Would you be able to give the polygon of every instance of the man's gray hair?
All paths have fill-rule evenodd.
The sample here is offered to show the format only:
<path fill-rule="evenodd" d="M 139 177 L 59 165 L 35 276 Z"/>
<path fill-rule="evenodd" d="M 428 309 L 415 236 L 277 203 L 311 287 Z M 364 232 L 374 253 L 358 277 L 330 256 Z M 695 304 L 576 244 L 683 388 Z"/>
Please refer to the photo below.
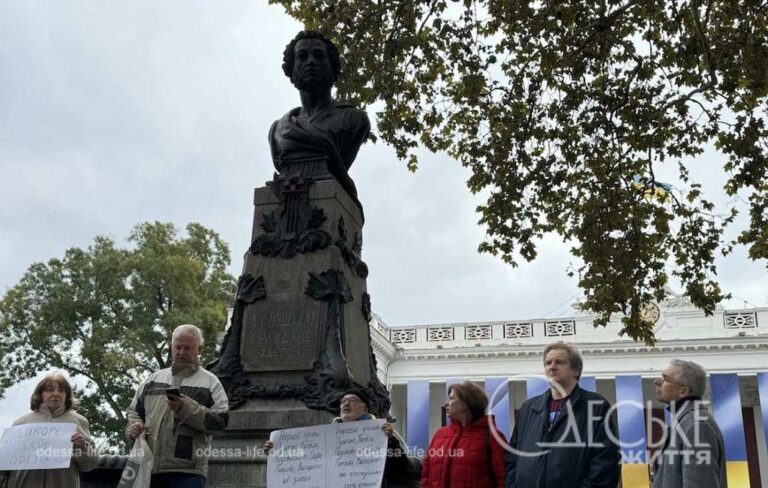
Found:
<path fill-rule="evenodd" d="M 182 335 L 187 335 L 194 336 L 198 340 L 200 345 L 204 345 L 204 339 L 201 330 L 197 326 L 190 324 L 183 324 L 175 328 L 172 333 L 172 343 L 178 337 Z"/>
<path fill-rule="evenodd" d="M 706 373 L 702 366 L 694 362 L 677 359 L 670 361 L 671 365 L 676 366 L 679 370 L 677 382 L 682 385 L 688 387 L 691 396 L 703 397 L 706 391 L 707 382 Z"/>

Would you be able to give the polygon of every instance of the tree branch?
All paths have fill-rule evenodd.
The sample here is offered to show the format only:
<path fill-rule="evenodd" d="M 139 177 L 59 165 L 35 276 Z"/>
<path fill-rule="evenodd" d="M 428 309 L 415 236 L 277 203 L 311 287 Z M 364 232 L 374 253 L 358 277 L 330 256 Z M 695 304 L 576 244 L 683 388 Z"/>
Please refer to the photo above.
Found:
<path fill-rule="evenodd" d="M 430 5 L 430 9 L 425 16 L 421 24 L 414 35 L 414 37 L 418 37 L 423 30 L 427 22 L 432 16 L 434 14 L 435 8 L 437 5 L 437 1 L 433 0 Z M 410 66 L 413 60 L 416 48 L 415 44 L 412 48 L 407 61 L 403 67 L 403 73 L 405 74 Z"/>
<path fill-rule="evenodd" d="M 102 381 L 98 379 L 91 373 L 75 366 L 70 362 L 65 363 L 60 356 L 58 357 L 49 353 L 46 348 L 36 348 L 39 353 L 47 359 L 48 363 L 53 366 L 67 370 L 71 372 L 89 379 L 95 383 L 104 397 L 106 401 L 114 411 L 119 420 L 124 421 L 124 418 L 121 407 L 117 404 L 111 396 L 108 389 L 104 385 Z M 27 335 L 29 340 L 29 334 L 27 329 Z"/>
<path fill-rule="evenodd" d="M 699 4 L 700 0 L 692 0 L 691 8 L 698 39 L 704 52 L 711 86 L 716 86 L 718 83 L 718 79 L 716 73 L 713 59 L 708 41 L 700 19 Z"/>
<path fill-rule="evenodd" d="M 153 348 L 154 350 L 154 359 L 157 361 L 159 369 L 163 369 L 165 366 L 165 364 L 162 357 L 162 343 L 160 346 Z"/>
<path fill-rule="evenodd" d="M 606 19 L 609 23 L 614 21 L 617 17 L 621 15 L 627 10 L 641 1 L 639 0 L 630 0 L 625 4 L 612 12 L 606 16 Z"/>
<path fill-rule="evenodd" d="M 663 106 L 660 108 L 659 113 L 660 117 L 668 109 L 673 106 L 679 103 L 685 102 L 691 100 L 696 94 L 715 88 L 715 86 L 710 83 L 695 89 L 680 97 L 674 98 Z"/>
<path fill-rule="evenodd" d="M 579 47 L 574 53 L 567 55 L 570 57 L 575 57 L 581 54 L 582 51 L 602 32 L 609 28 L 617 18 L 623 14 L 627 10 L 638 3 L 641 0 L 630 0 L 630 1 L 610 13 L 606 16 L 602 16 L 595 24 L 593 29 L 589 36 Z"/>
<path fill-rule="evenodd" d="M 75 373 L 89 379 L 95 383 L 103 398 L 110 406 L 118 419 L 122 422 L 124 422 L 125 418 L 123 414 L 122 409 L 112 397 L 110 390 L 102 380 L 84 370 L 70 365 L 69 368 Z"/>
<path fill-rule="evenodd" d="M 159 309 L 164 312 L 166 311 L 165 304 L 162 287 L 159 284 L 157 287 L 157 293 L 155 297 L 156 301 L 157 304 Z"/>

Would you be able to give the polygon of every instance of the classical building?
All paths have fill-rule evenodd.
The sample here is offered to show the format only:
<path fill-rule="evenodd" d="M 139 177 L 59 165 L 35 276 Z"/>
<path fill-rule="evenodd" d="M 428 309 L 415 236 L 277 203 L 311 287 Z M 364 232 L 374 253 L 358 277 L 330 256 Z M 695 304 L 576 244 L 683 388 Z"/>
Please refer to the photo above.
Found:
<path fill-rule="evenodd" d="M 391 328 L 376 314 L 370 324 L 371 341 L 376 358 L 379 377 L 391 393 L 392 405 L 391 414 L 396 417 L 395 427 L 405 438 L 412 453 L 418 455 L 426 446 L 433 433 L 445 422 L 443 406 L 448 385 L 468 379 L 482 383 L 491 396 L 497 423 L 508 437 L 514 425 L 515 413 L 529 396 L 540 394 L 547 386 L 543 379 L 542 351 L 547 344 L 556 341 L 570 342 L 581 350 L 585 366 L 580 386 L 599 392 L 616 406 L 620 442 L 628 447 L 622 449 L 622 488 L 649 488 L 648 465 L 664 428 L 665 410 L 654 398 L 653 381 L 673 358 L 692 360 L 704 366 L 710 376 L 708 398 L 725 438 L 728 466 L 729 488 L 768 488 L 768 316 L 768 308 L 720 309 L 708 317 L 681 296 L 662 303 L 649 305 L 643 313 L 655 323 L 656 347 L 647 347 L 619 335 L 620 325 L 617 321 L 597 330 L 592 326 L 593 317 L 579 313 L 566 317 L 474 323 L 433 324 Z M 126 458 L 102 456 L 98 470 L 83 475 L 83 488 L 115 487 Z"/>
<path fill-rule="evenodd" d="M 621 328 L 618 320 L 603 328 L 593 328 L 593 317 L 581 314 L 565 317 L 473 323 L 435 324 L 395 327 L 387 326 L 378 315 L 371 322 L 371 335 L 380 378 L 391 391 L 396 426 L 415 452 L 425 448 L 429 438 L 445 422 L 443 407 L 447 385 L 467 379 L 481 382 L 492 396 L 493 412 L 507 436 L 514 425 L 514 414 L 528 397 L 544 391 L 542 352 L 546 345 L 555 341 L 565 341 L 576 345 L 582 353 L 585 365 L 581 385 L 600 393 L 616 405 L 620 441 L 636 446 L 623 449 L 623 488 L 648 486 L 648 464 L 663 430 L 665 415 L 663 405 L 655 401 L 653 381 L 673 358 L 692 360 L 702 365 L 710 373 L 709 395 L 715 416 L 724 434 L 728 464 L 729 488 L 768 488 L 768 452 L 765 447 L 768 431 L 768 308 L 730 310 L 719 309 L 709 317 L 680 296 L 659 304 L 649 304 L 643 312 L 655 324 L 656 346 L 649 347 L 618 335 Z"/>

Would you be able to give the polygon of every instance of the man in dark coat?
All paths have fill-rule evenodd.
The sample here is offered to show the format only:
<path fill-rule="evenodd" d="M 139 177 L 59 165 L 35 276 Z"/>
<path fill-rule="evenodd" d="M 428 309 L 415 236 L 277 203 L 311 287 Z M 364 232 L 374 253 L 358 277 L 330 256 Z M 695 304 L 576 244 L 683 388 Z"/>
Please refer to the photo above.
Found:
<path fill-rule="evenodd" d="M 673 360 L 660 377 L 655 382 L 655 392 L 658 400 L 668 405 L 671 419 L 665 435 L 663 447 L 654 454 L 654 467 L 653 488 L 680 488 L 691 486 L 714 488 L 727 488 L 726 464 L 723 437 L 706 403 L 701 401 L 706 389 L 706 373 L 700 365 L 689 361 Z"/>
<path fill-rule="evenodd" d="M 545 372 L 551 388 L 543 394 L 529 399 L 522 405 L 510 443 L 511 451 L 507 457 L 505 488 L 616 488 L 620 479 L 620 456 L 616 440 L 616 427 L 611 415 L 611 406 L 605 398 L 598 394 L 580 388 L 578 384 L 583 368 L 583 362 L 579 353 L 572 345 L 560 342 L 551 344 L 544 351 Z"/>

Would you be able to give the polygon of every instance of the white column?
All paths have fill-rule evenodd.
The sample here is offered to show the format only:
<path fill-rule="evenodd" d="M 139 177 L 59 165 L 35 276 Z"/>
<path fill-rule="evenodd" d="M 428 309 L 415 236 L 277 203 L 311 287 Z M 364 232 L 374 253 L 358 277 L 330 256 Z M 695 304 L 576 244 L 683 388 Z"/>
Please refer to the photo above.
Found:
<path fill-rule="evenodd" d="M 390 395 L 390 399 L 392 403 L 389 413 L 397 419 L 394 425 L 395 430 L 405 439 L 407 434 L 407 420 L 406 401 L 407 397 L 405 384 L 390 384 L 389 387 Z"/>

